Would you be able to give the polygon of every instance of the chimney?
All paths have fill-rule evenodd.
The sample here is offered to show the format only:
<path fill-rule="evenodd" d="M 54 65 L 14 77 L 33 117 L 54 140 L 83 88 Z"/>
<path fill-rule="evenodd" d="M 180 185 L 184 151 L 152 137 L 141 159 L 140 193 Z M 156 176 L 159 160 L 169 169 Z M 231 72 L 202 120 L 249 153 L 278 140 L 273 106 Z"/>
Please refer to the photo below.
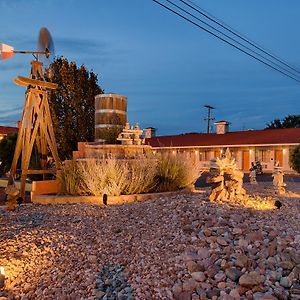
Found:
<path fill-rule="evenodd" d="M 224 134 L 228 132 L 229 132 L 229 127 L 230 123 L 226 121 L 219 121 L 214 123 L 216 126 L 216 133 L 219 134 Z"/>
<path fill-rule="evenodd" d="M 19 128 L 20 128 L 21 122 L 20 120 L 16 122 L 16 127 Z"/>
<path fill-rule="evenodd" d="M 156 135 L 156 133 L 157 129 L 152 127 L 148 127 L 144 129 L 144 138 L 148 138 L 155 137 Z"/>

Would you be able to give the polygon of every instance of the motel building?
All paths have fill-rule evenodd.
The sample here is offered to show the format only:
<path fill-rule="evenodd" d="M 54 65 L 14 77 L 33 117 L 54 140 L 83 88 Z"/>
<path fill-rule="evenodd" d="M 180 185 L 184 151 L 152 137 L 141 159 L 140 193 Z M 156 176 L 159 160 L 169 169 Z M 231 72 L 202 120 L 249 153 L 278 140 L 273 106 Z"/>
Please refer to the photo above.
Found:
<path fill-rule="evenodd" d="M 0 126 L 0 141 L 6 136 L 9 134 L 13 133 L 17 133 L 18 132 L 18 128 L 16 127 Z"/>
<path fill-rule="evenodd" d="M 196 162 L 198 161 L 201 167 L 208 169 L 211 158 L 221 157 L 228 147 L 236 161 L 239 168 L 245 172 L 249 171 L 252 162 L 260 161 L 264 172 L 272 172 L 276 162 L 282 167 L 284 172 L 289 173 L 295 172 L 290 168 L 289 161 L 289 156 L 294 147 L 300 143 L 300 128 L 275 129 L 255 130 L 229 132 L 229 123 L 226 121 L 220 121 L 215 123 L 216 127 L 216 133 L 191 133 L 169 136 L 159 136 L 146 139 L 146 144 L 151 145 L 154 153 L 168 152 L 169 154 L 180 156 L 185 159 L 190 159 Z"/>

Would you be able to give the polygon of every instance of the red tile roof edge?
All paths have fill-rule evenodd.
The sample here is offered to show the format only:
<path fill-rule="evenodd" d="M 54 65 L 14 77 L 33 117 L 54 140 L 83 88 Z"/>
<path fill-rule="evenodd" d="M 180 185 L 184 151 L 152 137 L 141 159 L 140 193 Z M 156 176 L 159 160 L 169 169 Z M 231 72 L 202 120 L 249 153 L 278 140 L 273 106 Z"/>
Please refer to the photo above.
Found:
<path fill-rule="evenodd" d="M 3 135 L 9 134 L 12 133 L 17 133 L 19 129 L 20 128 L 15 127 L 5 126 L 0 126 L 0 134 Z"/>
<path fill-rule="evenodd" d="M 146 139 L 146 143 L 154 147 L 189 147 L 206 146 L 208 147 L 222 145 L 230 146 L 245 145 L 270 145 L 275 144 L 279 145 L 290 144 L 296 144 L 300 143 L 300 128 L 287 128 L 285 129 L 270 129 L 258 130 L 240 131 L 230 132 L 223 134 L 219 134 L 213 133 L 209 134 L 205 133 L 190 133 L 166 136 L 159 136 Z"/>

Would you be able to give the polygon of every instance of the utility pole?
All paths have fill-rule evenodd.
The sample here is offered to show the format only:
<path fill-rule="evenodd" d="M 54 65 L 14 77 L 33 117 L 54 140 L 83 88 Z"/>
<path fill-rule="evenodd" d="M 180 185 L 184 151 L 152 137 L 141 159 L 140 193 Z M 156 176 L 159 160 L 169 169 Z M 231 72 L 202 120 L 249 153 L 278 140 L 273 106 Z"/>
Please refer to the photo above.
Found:
<path fill-rule="evenodd" d="M 215 109 L 215 108 L 209 105 L 204 105 L 204 108 L 205 106 L 208 110 L 208 115 L 206 119 L 204 120 L 207 120 L 207 133 L 210 133 L 210 121 L 216 120 L 214 119 L 216 118 L 211 118 L 211 110 L 214 109 Z"/>

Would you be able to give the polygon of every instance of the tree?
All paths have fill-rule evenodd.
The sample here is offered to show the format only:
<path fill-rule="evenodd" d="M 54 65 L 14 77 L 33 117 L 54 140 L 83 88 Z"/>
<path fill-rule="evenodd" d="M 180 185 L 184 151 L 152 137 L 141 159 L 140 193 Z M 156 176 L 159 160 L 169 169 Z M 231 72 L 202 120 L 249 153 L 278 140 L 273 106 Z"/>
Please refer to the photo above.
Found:
<path fill-rule="evenodd" d="M 0 167 L 0 171 L 2 174 L 5 173 L 10 170 L 11 164 L 13 159 L 14 153 L 17 137 L 17 133 L 11 133 L 4 137 L 0 142 L 0 160 L 1 164 Z"/>
<path fill-rule="evenodd" d="M 298 173 L 300 173 L 300 144 L 297 146 L 291 151 L 289 160 L 291 168 L 293 169 Z"/>
<path fill-rule="evenodd" d="M 272 122 L 268 123 L 266 129 L 271 129 L 290 128 L 300 128 L 300 115 L 289 115 L 282 120 L 278 119 L 274 119 Z"/>
<path fill-rule="evenodd" d="M 81 141 L 94 141 L 95 113 L 94 99 L 95 95 L 103 93 L 102 89 L 98 84 L 98 79 L 96 74 L 91 71 L 88 71 L 84 65 L 77 67 L 76 62 L 69 62 L 66 58 L 60 57 L 55 60 L 50 66 L 49 70 L 44 76 L 49 80 L 58 84 L 58 88 L 50 92 L 49 98 L 49 102 L 52 118 L 56 140 L 57 142 L 59 155 L 62 160 L 72 157 L 72 151 L 77 150 L 77 143 Z"/>

